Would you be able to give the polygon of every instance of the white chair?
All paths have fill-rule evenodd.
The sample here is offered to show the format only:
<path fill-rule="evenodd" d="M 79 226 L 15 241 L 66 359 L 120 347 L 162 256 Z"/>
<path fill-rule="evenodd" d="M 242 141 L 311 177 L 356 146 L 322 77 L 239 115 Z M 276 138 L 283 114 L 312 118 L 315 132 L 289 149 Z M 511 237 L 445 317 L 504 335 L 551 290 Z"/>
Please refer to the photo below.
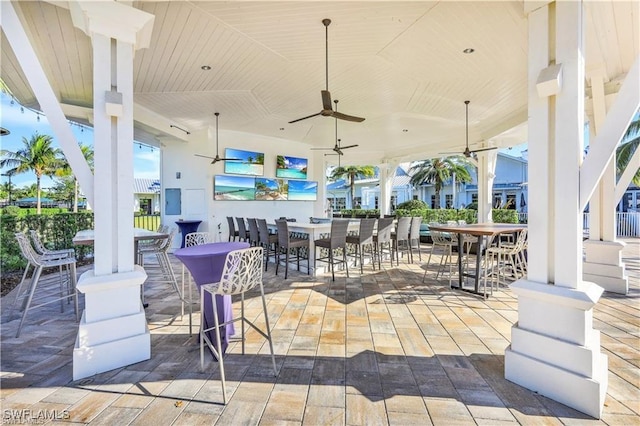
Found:
<path fill-rule="evenodd" d="M 219 282 L 204 285 L 200 286 L 201 293 L 200 298 L 202 318 L 204 318 L 205 297 L 210 297 L 213 310 L 214 326 L 204 329 L 204 321 L 201 321 L 200 334 L 200 347 L 201 369 L 204 370 L 204 347 L 205 343 L 213 353 L 219 363 L 223 395 L 223 403 L 226 404 L 227 400 L 222 345 L 220 335 L 221 327 L 236 321 L 242 321 L 242 353 L 245 354 L 245 323 L 249 324 L 256 331 L 268 340 L 275 375 L 277 376 L 277 371 L 269 323 L 262 279 L 263 275 L 263 247 L 252 247 L 245 249 L 232 251 L 227 254 L 221 277 Z M 244 293 L 256 287 L 260 287 L 264 316 L 266 327 L 266 333 L 244 316 Z M 220 324 L 215 295 L 235 295 L 241 295 L 241 316 Z M 213 344 L 207 335 L 208 331 L 214 331 L 216 338 L 216 345 Z"/>
<path fill-rule="evenodd" d="M 524 251 L 527 245 L 527 228 L 519 232 L 515 243 L 502 243 L 498 246 L 489 247 L 486 251 L 485 258 L 484 284 L 486 289 L 486 280 L 489 273 L 496 275 L 496 289 L 499 289 L 501 276 L 503 277 L 506 285 L 507 271 L 516 279 L 526 274 L 526 259 L 524 255 Z M 492 293 L 494 286 L 492 277 L 491 286 Z"/>
<path fill-rule="evenodd" d="M 432 229 L 430 229 L 430 233 L 432 240 L 432 245 L 423 276 L 423 281 L 424 283 L 432 255 L 436 249 L 441 249 L 442 251 L 436 279 L 437 280 L 443 268 L 448 264 L 449 266 L 449 284 L 451 288 L 451 285 L 453 272 L 451 267 L 454 265 L 453 258 L 453 252 L 452 247 L 457 245 L 457 239 L 453 240 L 448 233 L 443 232 Z M 438 224 L 432 223 L 435 227 Z"/>
<path fill-rule="evenodd" d="M 79 315 L 76 285 L 76 259 L 72 256 L 68 256 L 59 258 L 47 257 L 36 253 L 26 235 L 22 233 L 16 233 L 15 236 L 18 242 L 22 255 L 28 263 L 27 268 L 32 265 L 34 268 L 30 283 L 26 291 L 22 292 L 22 288 L 24 280 L 20 284 L 16 292 L 16 297 L 13 303 L 13 308 L 19 299 L 23 299 L 22 308 L 23 312 L 21 320 L 15 337 L 19 337 L 26 318 L 27 314 L 30 309 L 38 308 L 60 300 L 61 308 L 61 312 L 64 312 L 64 301 L 73 298 L 76 317 L 76 321 L 79 321 Z M 42 270 L 51 267 L 58 267 L 60 270 L 60 280 L 58 284 L 58 295 L 55 295 L 53 286 L 41 286 L 36 296 L 36 294 Z M 63 267 L 66 267 L 67 275 L 66 280 L 63 273 Z"/>
<path fill-rule="evenodd" d="M 158 268 L 161 274 L 160 278 L 155 278 L 154 282 L 162 281 L 171 283 L 171 284 L 178 295 L 182 303 L 182 314 L 184 314 L 184 298 L 178 286 L 176 278 L 172 268 L 168 254 L 168 250 L 171 248 L 173 239 L 177 233 L 177 227 L 172 227 L 167 237 L 159 240 L 158 244 L 151 244 L 147 246 L 138 247 L 138 264 L 146 269 L 144 270 L 148 272 L 151 270 Z M 154 255 L 157 260 L 157 265 L 151 264 L 145 266 L 144 261 L 145 255 Z M 144 284 L 142 287 L 142 299 L 144 304 Z"/>
<path fill-rule="evenodd" d="M 195 232 L 185 235 L 185 247 L 195 246 L 205 244 L 212 242 L 211 234 L 207 232 Z M 181 285 L 182 295 L 184 295 L 185 289 L 185 271 L 187 275 L 189 296 L 189 330 L 191 336 L 192 334 L 192 307 L 193 303 L 192 296 L 191 275 L 182 263 Z M 182 315 L 184 315 L 184 300 L 182 303 Z"/>

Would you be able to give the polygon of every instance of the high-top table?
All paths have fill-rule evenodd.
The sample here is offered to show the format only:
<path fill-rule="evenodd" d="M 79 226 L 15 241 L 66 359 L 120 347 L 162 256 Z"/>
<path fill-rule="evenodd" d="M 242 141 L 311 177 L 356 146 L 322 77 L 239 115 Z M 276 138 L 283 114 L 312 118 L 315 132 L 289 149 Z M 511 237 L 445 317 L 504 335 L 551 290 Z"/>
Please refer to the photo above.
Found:
<path fill-rule="evenodd" d="M 134 263 L 137 262 L 138 244 L 140 240 L 154 240 L 167 238 L 169 234 L 165 233 L 162 233 L 141 228 L 134 228 Z M 95 233 L 93 229 L 79 230 L 72 239 L 72 243 L 75 245 L 94 245 Z"/>
<path fill-rule="evenodd" d="M 185 241 L 186 235 L 190 233 L 197 232 L 199 226 L 202 221 L 200 220 L 178 220 L 180 221 L 175 221 L 176 225 L 177 225 L 182 236 L 181 246 L 179 247 L 184 248 L 185 246 Z"/>
<path fill-rule="evenodd" d="M 481 293 L 479 289 L 479 280 L 481 276 L 481 264 L 484 251 L 484 243 L 485 239 L 489 240 L 499 234 L 512 233 L 516 233 L 528 227 L 524 224 L 492 223 L 479 223 L 477 224 L 455 225 L 429 225 L 429 229 L 433 230 L 458 234 L 458 261 L 459 283 L 458 289 L 480 295 L 487 299 L 486 289 Z M 475 274 L 463 273 L 462 257 L 463 249 L 463 234 L 471 235 L 477 237 L 477 248 Z M 474 278 L 474 289 L 464 288 L 463 283 L 463 277 L 467 277 Z"/>
<path fill-rule="evenodd" d="M 200 292 L 200 286 L 220 281 L 226 256 L 230 251 L 247 248 L 249 244 L 245 242 L 223 242 L 221 243 L 210 243 L 177 249 L 174 254 L 187 268 L 191 274 Z M 230 295 L 220 296 L 216 294 L 216 300 L 218 315 L 219 324 L 233 320 L 232 299 Z M 201 312 L 201 320 L 206 328 L 214 326 L 213 309 L 211 299 L 207 297 L 204 301 L 204 312 Z M 226 350 L 230 337 L 236 333 L 233 323 L 226 325 L 221 335 L 222 353 Z M 216 340 L 214 335 L 209 335 L 209 340 L 215 344 Z"/>

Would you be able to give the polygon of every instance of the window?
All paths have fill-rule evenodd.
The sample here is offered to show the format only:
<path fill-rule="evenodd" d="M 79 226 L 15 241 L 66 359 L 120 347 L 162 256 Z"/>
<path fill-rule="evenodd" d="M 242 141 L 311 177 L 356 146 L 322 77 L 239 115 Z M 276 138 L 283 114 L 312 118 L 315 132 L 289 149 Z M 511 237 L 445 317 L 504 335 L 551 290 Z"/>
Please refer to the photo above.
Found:
<path fill-rule="evenodd" d="M 353 203 L 354 201 L 354 206 L 351 207 L 353 208 L 361 208 L 362 202 L 362 197 L 354 197 Z"/>
<path fill-rule="evenodd" d="M 413 195 L 412 198 L 414 200 L 418 200 L 418 195 Z"/>
<path fill-rule="evenodd" d="M 501 208 L 502 206 L 502 197 L 501 193 L 494 193 L 493 196 L 493 207 L 496 208 Z"/>
<path fill-rule="evenodd" d="M 377 209 L 379 208 L 379 200 L 378 196 L 375 196 L 374 201 L 374 208 Z"/>
<path fill-rule="evenodd" d="M 453 195 L 451 194 L 446 194 L 445 197 L 445 208 L 450 209 L 454 207 L 452 205 L 453 201 Z"/>
<path fill-rule="evenodd" d="M 477 193 L 473 193 L 471 199 L 472 197 L 472 203 L 476 203 L 477 205 L 478 201 L 478 195 Z"/>
<path fill-rule="evenodd" d="M 431 197 L 431 208 L 435 208 L 436 206 L 436 197 L 437 196 L 433 195 Z"/>
<path fill-rule="evenodd" d="M 346 198 L 344 197 L 336 197 L 331 199 L 331 207 L 334 212 L 338 212 L 346 208 Z"/>
<path fill-rule="evenodd" d="M 151 202 L 152 200 L 148 198 L 141 198 L 139 201 L 140 209 L 140 213 L 142 214 L 149 215 L 152 213 L 151 209 L 152 209 L 151 205 L 152 203 Z"/>
<path fill-rule="evenodd" d="M 516 209 L 516 194 L 507 194 L 506 199 L 506 206 L 504 206 L 508 209 Z"/>

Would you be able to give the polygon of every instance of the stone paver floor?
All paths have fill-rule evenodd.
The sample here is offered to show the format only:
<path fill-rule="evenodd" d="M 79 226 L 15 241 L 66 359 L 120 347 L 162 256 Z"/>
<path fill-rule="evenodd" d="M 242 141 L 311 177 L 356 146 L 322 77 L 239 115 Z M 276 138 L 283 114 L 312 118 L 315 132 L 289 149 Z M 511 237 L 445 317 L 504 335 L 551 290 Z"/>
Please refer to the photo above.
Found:
<path fill-rule="evenodd" d="M 288 424 L 293 425 L 410 425 L 583 424 L 640 425 L 640 239 L 629 240 L 625 255 L 631 290 L 627 296 L 605 293 L 594 311 L 594 327 L 601 331 L 602 349 L 609 357 L 609 385 L 602 420 L 596 420 L 503 379 L 504 348 L 509 345 L 511 325 L 517 320 L 517 300 L 507 287 L 486 300 L 448 288 L 447 279 L 435 280 L 435 268 L 430 268 L 425 282 L 420 264 L 383 265 L 383 271 L 367 269 L 361 277 L 353 268 L 349 279 L 341 272 L 334 283 L 328 276 L 315 278 L 293 271 L 287 280 L 275 276 L 273 263 L 264 278 L 279 373 L 274 377 L 267 343 L 254 331 L 247 333 L 246 354 L 242 356 L 239 342 L 232 342 L 225 359 L 229 403 L 223 406 L 218 367 L 209 355 L 201 373 L 197 337 L 189 335 L 188 316 L 179 317 L 179 300 L 167 284 L 147 280 L 146 296 L 150 304 L 146 311 L 152 341 L 152 359 L 77 381 L 72 381 L 72 352 L 78 328 L 70 305 L 62 314 L 58 303 L 31 312 L 19 338 L 14 337 L 19 321 L 9 308 L 15 292 L 2 298 L 1 383 L 2 423 L 16 422 L 16 416 L 58 413 L 64 422 L 98 425 Z M 247 299 L 247 315 L 262 325 L 260 298 L 253 295 Z M 181 264 L 173 258 L 175 273 L 180 274 Z M 200 315 L 195 304 L 194 323 L 199 324 Z"/>

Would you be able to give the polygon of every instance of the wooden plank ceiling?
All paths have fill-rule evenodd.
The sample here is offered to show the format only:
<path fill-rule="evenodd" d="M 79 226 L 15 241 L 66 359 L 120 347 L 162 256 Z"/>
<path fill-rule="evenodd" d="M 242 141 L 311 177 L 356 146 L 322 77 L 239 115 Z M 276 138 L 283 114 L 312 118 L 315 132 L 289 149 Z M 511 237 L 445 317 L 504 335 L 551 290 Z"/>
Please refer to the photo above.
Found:
<path fill-rule="evenodd" d="M 450 1 L 395 2 L 282 2 L 136 1 L 133 6 L 155 15 L 151 47 L 136 52 L 134 74 L 135 102 L 177 124 L 192 131 L 214 124 L 213 111 L 221 112 L 220 128 L 255 133 L 320 146 L 334 145 L 334 119 L 318 117 L 288 125 L 288 121 L 321 111 L 320 91 L 325 88 L 325 29 L 320 20 L 329 17 L 329 88 L 341 111 L 366 118 L 363 123 L 339 122 L 339 133 L 344 144 L 361 144 L 357 157 L 370 159 L 423 157 L 464 147 L 464 100 L 470 99 L 470 139 L 472 147 L 490 144 L 503 146 L 523 142 L 523 126 L 499 136 L 494 129 L 503 129 L 526 119 L 527 91 L 527 24 L 522 2 L 462 2 Z M 92 107 L 92 56 L 89 38 L 73 26 L 64 2 L 33 2 L 18 2 L 19 12 L 52 85 L 62 103 Z M 603 1 L 587 3 L 587 68 L 601 68 L 612 82 L 623 78 L 639 51 L 640 1 Z M 33 108 L 39 106 L 4 36 L 1 45 L 2 77 L 20 101 Z M 141 127 L 145 142 L 156 144 L 162 130 Z M 467 47 L 475 50 L 470 54 L 462 53 Z M 208 71 L 200 69 L 204 64 L 212 68 Z"/>

